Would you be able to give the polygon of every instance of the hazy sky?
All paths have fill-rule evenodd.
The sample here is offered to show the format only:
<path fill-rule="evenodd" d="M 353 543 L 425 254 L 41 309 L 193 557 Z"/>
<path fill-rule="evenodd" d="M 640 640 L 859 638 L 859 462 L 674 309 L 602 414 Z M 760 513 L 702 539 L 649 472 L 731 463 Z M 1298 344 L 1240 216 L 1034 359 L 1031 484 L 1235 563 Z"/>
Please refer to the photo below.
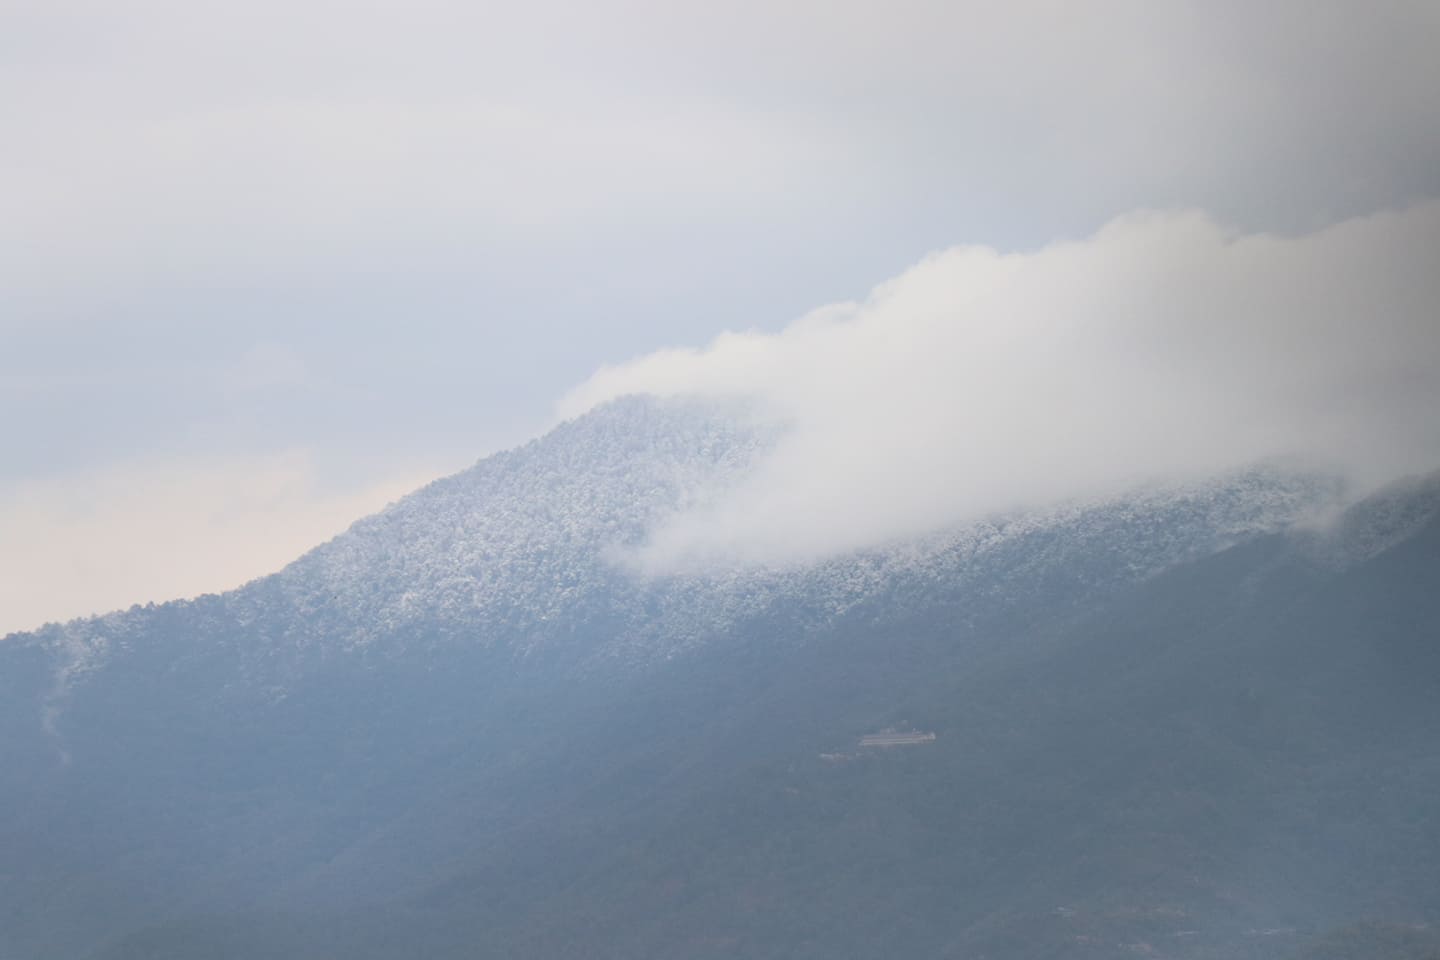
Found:
<path fill-rule="evenodd" d="M 894 365 L 916 355 L 934 366 L 896 412 L 945 408 L 952 395 L 918 396 L 924 384 L 945 382 L 943 320 L 904 313 L 900 300 L 954 318 L 955 285 L 985 279 L 989 324 L 1029 310 L 1008 332 L 1069 330 L 1130 391 L 1143 389 L 1139 366 L 1118 361 L 1130 323 L 1158 358 L 1210 321 L 1142 327 L 1198 305 L 1166 298 L 1198 290 L 1226 310 L 1208 343 L 1224 362 L 1186 367 L 1192 377 L 1235 376 L 1241 397 L 1274 403 L 1273 432 L 1319 422 L 1299 408 L 1354 396 L 1370 422 L 1400 402 L 1391 367 L 1404 352 L 1417 363 L 1415 397 L 1428 400 L 1430 257 L 1440 185 L 1440 8 L 1432 2 L 885 2 L 447 2 L 0 1 L 0 631 L 128 603 L 224 588 L 274 567 L 415 483 L 542 430 L 565 403 L 609 389 L 593 372 L 666 347 L 701 347 L 724 330 L 757 332 L 814 388 L 790 399 L 821 425 L 846 343 L 877 327 Z M 1359 291 L 1402 351 L 1368 350 L 1362 371 L 1304 343 L 1357 344 Z M 1292 339 L 1306 358 L 1268 394 L 1256 372 L 1224 366 L 1225 346 L 1260 339 L 1258 356 L 1281 365 Z M 791 323 L 824 303 L 869 303 L 814 349 Z M 997 273 L 1012 269 L 1074 291 L 1075 299 L 1008 292 Z M 965 397 L 1001 407 L 1019 402 L 1020 381 L 971 382 Z M 1070 273 L 1084 263 L 1115 280 L 1120 317 L 1106 311 L 1111 293 Z M 1012 370 L 1024 351 L 1008 344 L 995 367 L 968 353 L 955 370 Z"/>

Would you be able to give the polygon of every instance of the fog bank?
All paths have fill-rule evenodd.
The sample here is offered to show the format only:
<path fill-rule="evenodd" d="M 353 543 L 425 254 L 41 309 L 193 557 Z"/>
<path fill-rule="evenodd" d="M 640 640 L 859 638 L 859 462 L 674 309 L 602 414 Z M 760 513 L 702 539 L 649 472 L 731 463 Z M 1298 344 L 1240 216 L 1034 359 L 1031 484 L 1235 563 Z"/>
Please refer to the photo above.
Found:
<path fill-rule="evenodd" d="M 1139 483 L 1188 481 L 1275 457 L 1341 473 L 1360 488 L 1440 464 L 1440 202 L 1347 221 L 1304 236 L 1240 235 L 1200 212 L 1141 212 L 1118 218 L 1086 239 L 1013 255 L 973 245 L 939 252 L 877 288 L 862 302 L 828 305 L 776 334 L 726 333 L 703 349 L 669 349 L 601 370 L 565 397 L 559 411 L 570 417 L 615 396 L 633 393 L 743 396 L 788 428 L 778 446 L 748 481 L 713 507 L 679 516 L 657 529 L 639 561 L 652 573 L 712 563 L 796 563 L 996 512 L 1118 492 Z"/>

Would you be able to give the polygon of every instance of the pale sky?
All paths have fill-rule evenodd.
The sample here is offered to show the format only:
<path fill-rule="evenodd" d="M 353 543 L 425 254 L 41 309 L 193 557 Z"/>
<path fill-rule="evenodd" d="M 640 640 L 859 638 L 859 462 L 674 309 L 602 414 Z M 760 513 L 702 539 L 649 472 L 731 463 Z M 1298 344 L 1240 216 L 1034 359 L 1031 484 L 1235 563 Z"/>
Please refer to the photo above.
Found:
<path fill-rule="evenodd" d="M 968 244 L 1023 256 L 1038 273 L 1060 268 L 1042 252 L 1061 241 L 1106 251 L 1104 225 L 1144 210 L 1162 211 L 1159 245 L 1188 222 L 1221 237 L 1275 234 L 1305 263 L 1344 222 L 1392 224 L 1373 250 L 1425 233 L 1426 201 L 1440 197 L 1440 8 L 1432 2 L 955 2 L 554 0 L 542 3 L 135 0 L 0 1 L 0 630 L 229 586 L 271 570 L 421 481 L 542 431 L 598 370 L 667 348 L 702 348 L 727 329 L 794 341 L 792 322 L 825 304 L 860 300 L 936 252 Z M 1197 284 L 1221 290 L 1236 267 L 1213 243 Z M 1353 381 L 1317 359 L 1296 382 L 1301 393 Z M 1307 296 L 1293 297 L 1274 335 L 1303 338 Z M 1361 385 L 1391 405 L 1386 355 Z M 1380 262 L 1348 288 L 1395 293 Z M 1144 260 L 1103 260 L 1131 282 Z M 1425 323 L 1396 293 L 1397 325 Z M 1428 252 L 1405 247 L 1413 280 Z"/>

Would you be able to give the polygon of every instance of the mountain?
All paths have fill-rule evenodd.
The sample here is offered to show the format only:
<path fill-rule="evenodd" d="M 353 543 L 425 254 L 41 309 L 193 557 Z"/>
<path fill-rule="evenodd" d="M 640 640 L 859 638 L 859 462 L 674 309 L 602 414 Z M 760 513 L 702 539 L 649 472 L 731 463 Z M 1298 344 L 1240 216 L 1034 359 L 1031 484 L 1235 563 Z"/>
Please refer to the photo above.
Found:
<path fill-rule="evenodd" d="M 276 573 L 232 592 L 47 627 L 0 640 L 0 956 L 29 957 L 917 957 L 1288 956 L 1361 940 L 1430 949 L 1421 925 L 1440 922 L 1440 646 L 1440 482 L 1399 486 L 1320 523 L 1335 485 L 1276 469 L 989 520 L 813 565 L 641 579 L 623 561 L 657 520 L 720 495 L 762 457 L 775 435 L 734 406 L 628 397 L 417 492 Z M 887 730 L 935 734 L 893 747 L 861 746 L 863 736 Z"/>

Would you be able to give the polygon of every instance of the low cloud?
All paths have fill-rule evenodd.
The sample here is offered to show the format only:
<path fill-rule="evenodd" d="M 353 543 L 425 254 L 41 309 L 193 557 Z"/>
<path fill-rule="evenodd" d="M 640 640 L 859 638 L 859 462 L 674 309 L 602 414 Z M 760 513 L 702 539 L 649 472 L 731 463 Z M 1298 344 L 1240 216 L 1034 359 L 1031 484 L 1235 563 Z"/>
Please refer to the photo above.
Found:
<path fill-rule="evenodd" d="M 1304 236 L 1241 235 L 1196 212 L 1139 213 L 1115 220 L 1088 238 L 1015 255 L 973 245 L 940 252 L 874 290 L 864 302 L 826 306 L 777 334 L 727 333 L 702 350 L 666 350 L 599 372 L 563 400 L 560 413 L 569 417 L 623 393 L 698 394 L 750 397 L 789 431 L 751 479 L 712 508 L 682 515 L 656 530 L 640 560 L 652 572 L 712 563 L 797 562 L 923 532 L 988 513 L 1116 492 L 1143 483 L 1184 481 L 1274 458 L 1341 472 L 1359 488 L 1440 465 L 1440 202 L 1344 222 Z"/>
<path fill-rule="evenodd" d="M 436 474 L 418 468 L 357 489 L 328 490 L 309 456 L 300 451 L 253 458 L 197 459 L 150 459 L 0 489 L 0 627 L 0 634 L 141 603 L 221 591 L 280 568 L 306 550 L 343 531 L 353 521 L 406 494 Z"/>

